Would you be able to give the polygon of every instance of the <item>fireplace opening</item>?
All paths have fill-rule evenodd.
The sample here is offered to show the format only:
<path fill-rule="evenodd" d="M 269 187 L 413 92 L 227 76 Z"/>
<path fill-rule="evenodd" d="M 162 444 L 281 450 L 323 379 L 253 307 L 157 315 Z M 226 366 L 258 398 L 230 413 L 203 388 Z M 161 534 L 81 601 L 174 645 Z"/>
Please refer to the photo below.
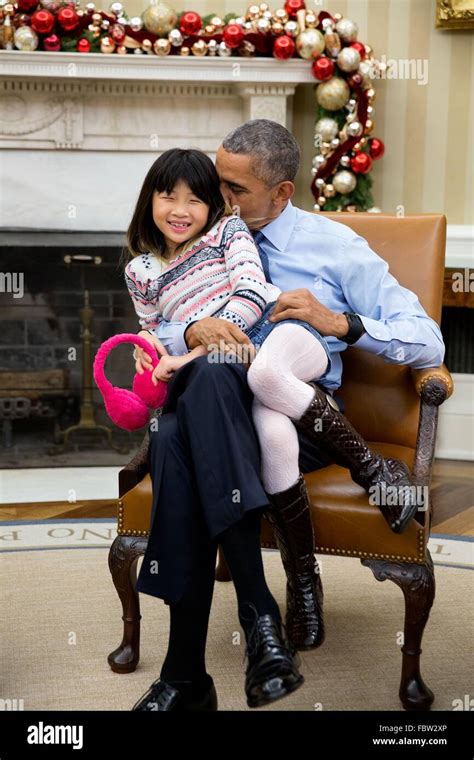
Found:
<path fill-rule="evenodd" d="M 119 332 L 138 332 L 140 327 L 124 281 L 121 257 L 125 241 L 123 233 L 3 229 L 1 235 L 0 249 L 1 271 L 0 390 L 0 468 L 125 465 L 143 440 L 147 428 L 131 433 L 116 427 L 106 414 L 101 395 L 92 377 L 92 363 L 100 343 Z M 133 346 L 117 347 L 107 359 L 107 375 L 113 385 L 130 389 L 134 375 Z"/>

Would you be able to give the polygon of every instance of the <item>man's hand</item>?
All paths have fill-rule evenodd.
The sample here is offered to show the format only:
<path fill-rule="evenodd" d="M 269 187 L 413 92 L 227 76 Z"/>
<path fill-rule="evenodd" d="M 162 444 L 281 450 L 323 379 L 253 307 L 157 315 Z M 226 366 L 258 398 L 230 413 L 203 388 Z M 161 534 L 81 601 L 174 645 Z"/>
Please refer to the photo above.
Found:
<path fill-rule="evenodd" d="M 240 328 L 226 320 L 213 317 L 205 317 L 193 323 L 193 324 L 185 330 L 185 341 L 190 349 L 194 348 L 199 345 L 204 346 L 208 351 L 215 350 L 221 350 L 227 353 L 229 351 L 237 355 L 254 356 L 255 350 L 250 340 Z"/>
<path fill-rule="evenodd" d="M 298 319 L 308 322 L 323 336 L 332 336 L 340 338 L 348 334 L 349 326 L 345 316 L 332 311 L 317 300 L 308 289 L 303 288 L 282 293 L 278 298 L 274 308 L 269 317 L 269 321 L 276 322 L 286 319 Z"/>
<path fill-rule="evenodd" d="M 135 357 L 136 355 L 135 365 L 136 373 L 143 374 L 144 370 L 149 370 L 153 369 L 150 355 L 145 352 L 141 347 L 135 345 Z M 163 345 L 156 337 L 146 330 L 138 332 L 138 335 L 148 341 L 153 346 L 154 346 L 159 356 L 164 356 L 169 354 Z"/>

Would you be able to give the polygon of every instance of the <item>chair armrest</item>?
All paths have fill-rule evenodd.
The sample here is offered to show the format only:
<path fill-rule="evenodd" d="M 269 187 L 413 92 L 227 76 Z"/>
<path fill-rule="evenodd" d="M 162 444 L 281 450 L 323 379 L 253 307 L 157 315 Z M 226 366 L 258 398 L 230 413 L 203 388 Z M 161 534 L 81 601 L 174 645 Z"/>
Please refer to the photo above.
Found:
<path fill-rule="evenodd" d="M 411 369 L 412 376 L 416 390 L 423 402 L 431 406 L 438 406 L 452 395 L 454 386 L 452 378 L 444 363 L 442 366 L 422 369 Z"/>
<path fill-rule="evenodd" d="M 158 422 L 162 412 L 161 408 L 154 411 L 152 415 L 144 438 L 138 450 L 133 458 L 119 473 L 119 499 L 124 494 L 140 483 L 149 470 L 148 461 L 148 452 L 150 440 L 149 433 L 152 421 L 156 420 L 155 430 L 158 428 Z"/>
<path fill-rule="evenodd" d="M 148 429 L 139 448 L 132 459 L 119 473 L 119 498 L 138 484 L 148 472 L 148 460 L 149 434 Z"/>
<path fill-rule="evenodd" d="M 422 369 L 411 369 L 412 376 L 416 390 L 421 399 L 419 417 L 419 422 L 413 471 L 414 480 L 417 485 L 429 488 L 432 477 L 432 469 L 435 453 L 436 440 L 439 410 L 439 406 L 453 394 L 453 380 L 445 365 Z M 428 540 L 431 526 L 431 504 L 429 502 L 428 507 L 423 517 L 426 541 Z"/>

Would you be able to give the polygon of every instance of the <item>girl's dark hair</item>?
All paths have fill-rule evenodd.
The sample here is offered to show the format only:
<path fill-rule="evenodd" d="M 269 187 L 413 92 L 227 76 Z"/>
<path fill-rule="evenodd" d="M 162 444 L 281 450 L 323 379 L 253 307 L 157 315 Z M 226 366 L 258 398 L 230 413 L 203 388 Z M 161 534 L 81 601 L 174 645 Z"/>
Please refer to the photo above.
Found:
<path fill-rule="evenodd" d="M 208 220 L 200 234 L 204 234 L 223 216 L 232 212 L 221 194 L 219 177 L 212 161 L 204 152 L 196 149 L 173 148 L 164 152 L 152 165 L 146 176 L 138 198 L 133 216 L 127 232 L 128 251 L 124 251 L 127 259 L 149 252 L 162 256 L 165 251 L 165 243 L 163 235 L 154 222 L 152 212 L 153 191 L 170 193 L 180 179 L 187 183 L 191 190 L 198 198 L 209 206 Z M 177 246 L 176 251 L 188 244 L 188 239 Z"/>

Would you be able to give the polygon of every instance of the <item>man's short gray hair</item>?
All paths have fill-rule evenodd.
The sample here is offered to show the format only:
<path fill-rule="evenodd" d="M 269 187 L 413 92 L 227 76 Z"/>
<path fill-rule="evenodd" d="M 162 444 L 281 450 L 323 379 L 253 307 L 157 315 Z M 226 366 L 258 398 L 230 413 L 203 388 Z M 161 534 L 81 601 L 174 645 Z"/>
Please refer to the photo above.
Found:
<path fill-rule="evenodd" d="M 300 162 L 300 151 L 297 141 L 289 131 L 279 123 L 265 119 L 254 119 L 244 123 L 229 133 L 221 144 L 228 153 L 251 155 L 254 159 L 252 167 L 253 174 L 271 187 L 281 181 L 293 181 L 298 171 Z"/>

